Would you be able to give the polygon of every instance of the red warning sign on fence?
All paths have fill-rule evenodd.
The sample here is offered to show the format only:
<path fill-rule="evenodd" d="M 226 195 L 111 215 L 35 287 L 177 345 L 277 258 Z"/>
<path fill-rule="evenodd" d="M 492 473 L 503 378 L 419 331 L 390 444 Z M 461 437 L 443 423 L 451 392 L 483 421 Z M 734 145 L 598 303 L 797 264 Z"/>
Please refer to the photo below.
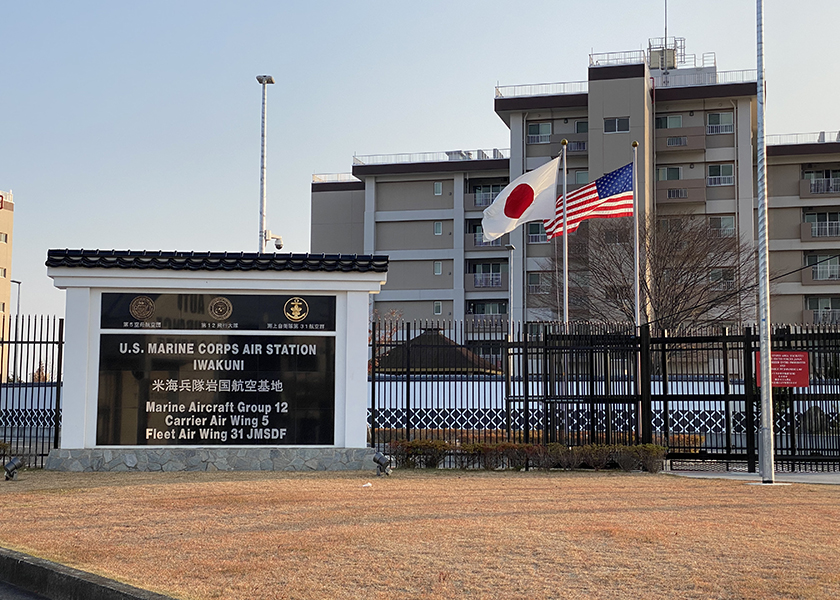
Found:
<path fill-rule="evenodd" d="M 783 351 L 771 351 L 771 371 L 772 387 L 809 387 L 809 352 Z M 756 352 L 756 382 L 760 387 L 760 352 Z"/>

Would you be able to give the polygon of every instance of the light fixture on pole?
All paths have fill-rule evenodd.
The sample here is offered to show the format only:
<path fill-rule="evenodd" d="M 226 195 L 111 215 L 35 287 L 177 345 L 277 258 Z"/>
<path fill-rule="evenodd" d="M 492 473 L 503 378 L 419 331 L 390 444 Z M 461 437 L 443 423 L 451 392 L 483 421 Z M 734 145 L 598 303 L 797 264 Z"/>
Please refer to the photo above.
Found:
<path fill-rule="evenodd" d="M 16 317 L 19 317 L 20 311 L 20 302 L 21 284 L 22 282 L 18 280 L 11 280 L 11 283 L 16 284 L 17 284 L 18 288 L 17 299 L 16 313 Z"/>
<path fill-rule="evenodd" d="M 261 130 L 261 160 L 260 183 L 260 210 L 259 241 L 258 252 L 262 254 L 265 250 L 265 246 L 269 239 L 269 233 L 266 229 L 266 119 L 267 85 L 276 83 L 271 75 L 259 75 L 255 77 L 262 86 L 262 107 Z M 283 245 L 281 240 L 278 250 Z"/>

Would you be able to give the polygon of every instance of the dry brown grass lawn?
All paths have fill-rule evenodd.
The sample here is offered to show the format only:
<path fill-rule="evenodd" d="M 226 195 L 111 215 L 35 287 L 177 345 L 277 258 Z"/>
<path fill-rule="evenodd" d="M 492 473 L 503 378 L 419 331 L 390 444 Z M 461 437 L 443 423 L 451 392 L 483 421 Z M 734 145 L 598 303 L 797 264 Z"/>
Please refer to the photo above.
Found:
<path fill-rule="evenodd" d="M 840 485 L 753 486 L 731 481 L 686 479 L 665 475 L 607 473 L 398 471 L 390 478 L 375 478 L 366 474 L 180 473 L 69 474 L 25 471 L 16 482 L 0 483 L 0 499 L 8 524 L 0 533 L 1 545 L 183 599 L 482 598 L 744 598 L 840 598 Z"/>

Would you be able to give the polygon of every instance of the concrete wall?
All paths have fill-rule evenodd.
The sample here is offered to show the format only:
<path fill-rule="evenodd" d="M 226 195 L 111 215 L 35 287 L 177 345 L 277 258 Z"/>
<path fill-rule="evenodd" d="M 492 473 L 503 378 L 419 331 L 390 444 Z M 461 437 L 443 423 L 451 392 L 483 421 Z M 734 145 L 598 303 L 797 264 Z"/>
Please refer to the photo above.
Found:
<path fill-rule="evenodd" d="M 376 210 L 382 211 L 424 210 L 435 209 L 452 209 L 454 205 L 453 195 L 454 187 L 453 179 L 446 179 L 415 181 L 385 182 L 376 182 Z M 434 185 L 436 180 L 442 183 L 442 195 L 434 195 Z"/>
<path fill-rule="evenodd" d="M 313 192 L 311 206 L 311 253 L 339 253 L 364 254 L 364 219 L 365 199 L 363 190 L 351 190 L 349 191 L 333 191 Z"/>
<path fill-rule="evenodd" d="M 390 250 L 399 250 L 450 249 L 454 249 L 453 220 L 441 220 L 442 226 L 442 235 L 434 235 L 434 221 L 411 221 L 377 222 L 375 226 L 376 248 L 377 253 L 386 253 Z"/>
<path fill-rule="evenodd" d="M 389 265 L 388 281 L 383 290 L 433 289 L 453 288 L 453 260 L 441 260 L 441 275 L 434 275 L 434 260 L 398 261 L 391 261 Z"/>

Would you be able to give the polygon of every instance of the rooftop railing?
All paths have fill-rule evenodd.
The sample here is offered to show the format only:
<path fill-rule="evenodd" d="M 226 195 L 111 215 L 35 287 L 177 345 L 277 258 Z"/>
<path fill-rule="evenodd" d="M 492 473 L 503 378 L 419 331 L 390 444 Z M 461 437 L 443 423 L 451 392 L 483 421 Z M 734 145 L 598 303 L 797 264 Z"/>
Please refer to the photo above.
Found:
<path fill-rule="evenodd" d="M 477 150 L 459 150 L 439 152 L 392 154 L 364 155 L 353 155 L 353 165 L 367 165 L 400 164 L 431 162 L 460 161 L 503 159 L 510 158 L 510 149 L 479 149 Z"/>
<path fill-rule="evenodd" d="M 324 183 L 347 182 L 357 182 L 361 181 L 350 173 L 326 173 L 322 174 L 312 174 L 312 183 Z"/>
<path fill-rule="evenodd" d="M 659 75 L 654 78 L 654 84 L 656 88 L 669 87 L 669 88 L 757 82 L 757 71 L 753 69 L 732 71 L 715 71 L 713 67 L 707 70 L 681 73 L 679 69 L 674 69 L 666 75 Z M 588 81 L 583 81 L 496 86 L 495 91 L 496 98 L 506 98 L 540 96 L 582 94 L 588 93 Z M 614 63 L 618 64 L 633 64 L 631 63 Z M 618 55 L 623 53 L 609 53 Z"/>
<path fill-rule="evenodd" d="M 573 82 L 549 83 L 514 85 L 506 86 L 496 86 L 495 90 L 495 94 L 497 98 L 527 97 L 532 96 L 581 94 L 588 94 L 588 81 L 575 81 Z"/>
<path fill-rule="evenodd" d="M 787 145 L 834 142 L 840 142 L 840 131 L 823 131 L 819 132 L 809 133 L 780 134 L 766 135 L 766 145 Z"/>

